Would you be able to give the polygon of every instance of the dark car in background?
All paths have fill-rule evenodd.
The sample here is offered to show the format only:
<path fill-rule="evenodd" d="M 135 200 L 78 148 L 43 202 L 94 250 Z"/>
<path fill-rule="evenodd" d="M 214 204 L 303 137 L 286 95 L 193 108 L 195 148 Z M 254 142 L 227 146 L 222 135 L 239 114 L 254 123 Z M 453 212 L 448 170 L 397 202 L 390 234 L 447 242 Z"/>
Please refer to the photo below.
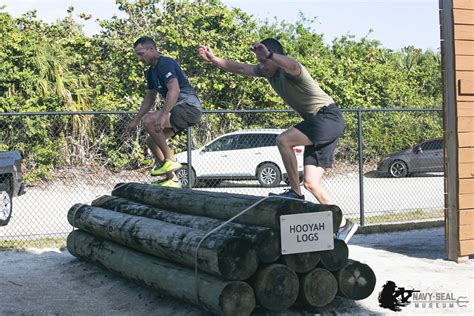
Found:
<path fill-rule="evenodd" d="M 387 174 L 395 178 L 405 177 L 411 174 L 417 173 L 434 172 L 443 172 L 444 168 L 443 153 L 444 143 L 443 138 L 437 138 L 416 144 L 410 148 L 392 153 L 382 158 L 378 165 L 377 171 L 383 174 Z"/>
<path fill-rule="evenodd" d="M 11 151 L 7 152 L 0 152 L 0 226 L 4 226 L 7 225 L 11 218 L 13 205 L 13 197 L 19 196 L 25 193 L 25 185 L 22 178 L 21 162 L 22 160 L 20 152 L 16 151 Z"/>

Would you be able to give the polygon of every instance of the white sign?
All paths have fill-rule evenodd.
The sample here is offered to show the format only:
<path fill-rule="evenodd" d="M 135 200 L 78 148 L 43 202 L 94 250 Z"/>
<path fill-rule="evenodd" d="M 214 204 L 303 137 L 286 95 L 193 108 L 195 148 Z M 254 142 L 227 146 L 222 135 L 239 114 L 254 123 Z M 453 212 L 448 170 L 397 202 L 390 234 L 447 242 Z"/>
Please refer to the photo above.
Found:
<path fill-rule="evenodd" d="M 326 211 L 324 212 L 317 212 L 289 215 L 284 215 L 280 216 L 281 248 L 281 253 L 284 255 L 309 252 L 330 250 L 334 249 L 333 220 L 331 211 Z"/>

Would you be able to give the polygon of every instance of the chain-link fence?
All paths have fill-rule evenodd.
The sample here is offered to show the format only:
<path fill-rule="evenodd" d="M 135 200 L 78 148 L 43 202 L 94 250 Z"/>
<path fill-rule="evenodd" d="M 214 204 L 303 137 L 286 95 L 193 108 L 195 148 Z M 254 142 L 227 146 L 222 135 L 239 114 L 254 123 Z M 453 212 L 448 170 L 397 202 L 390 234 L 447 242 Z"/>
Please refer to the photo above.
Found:
<path fill-rule="evenodd" d="M 126 125 L 132 117 L 130 113 L 117 112 L 97 113 L 0 113 L 0 151 L 19 150 L 23 156 L 23 175 L 27 185 L 26 194 L 13 198 L 13 211 L 9 224 L 0 228 L 0 247 L 14 243 L 19 244 L 46 238 L 64 238 L 72 229 L 67 220 L 67 212 L 74 203 L 90 203 L 94 198 L 108 194 L 118 182 L 138 182 L 151 183 L 157 180 L 149 175 L 156 163 L 146 145 L 147 137 L 142 127 L 130 135 L 124 133 Z M 345 132 L 337 147 L 333 167 L 324 175 L 324 184 L 346 216 L 362 224 L 398 222 L 442 218 L 444 205 L 443 163 L 442 124 L 442 111 L 438 109 L 408 110 L 343 110 L 346 123 Z M 177 172 L 185 186 L 191 185 L 198 190 L 220 191 L 265 196 L 272 192 L 280 193 L 288 188 L 288 180 L 275 141 L 279 133 L 301 120 L 293 111 L 206 111 L 203 116 L 201 123 L 171 140 L 170 145 L 175 151 L 177 159 L 186 166 Z M 294 151 L 298 161 L 300 176 L 303 180 L 302 158 L 304 147 L 296 147 Z M 315 198 L 303 188 L 306 199 L 316 202 Z M 191 165 L 186 165 L 190 157 Z"/>

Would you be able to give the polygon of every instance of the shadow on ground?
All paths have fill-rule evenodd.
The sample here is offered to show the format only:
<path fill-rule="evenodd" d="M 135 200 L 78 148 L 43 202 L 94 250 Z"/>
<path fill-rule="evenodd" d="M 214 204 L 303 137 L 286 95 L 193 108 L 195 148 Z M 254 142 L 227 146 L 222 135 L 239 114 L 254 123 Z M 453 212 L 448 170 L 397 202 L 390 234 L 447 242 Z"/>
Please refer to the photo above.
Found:
<path fill-rule="evenodd" d="M 350 244 L 370 248 L 388 251 L 412 257 L 430 259 L 446 259 L 447 257 L 444 248 L 444 227 L 438 227 L 436 228 L 422 229 L 407 231 L 378 234 L 360 235 L 356 235 L 350 240 Z"/>

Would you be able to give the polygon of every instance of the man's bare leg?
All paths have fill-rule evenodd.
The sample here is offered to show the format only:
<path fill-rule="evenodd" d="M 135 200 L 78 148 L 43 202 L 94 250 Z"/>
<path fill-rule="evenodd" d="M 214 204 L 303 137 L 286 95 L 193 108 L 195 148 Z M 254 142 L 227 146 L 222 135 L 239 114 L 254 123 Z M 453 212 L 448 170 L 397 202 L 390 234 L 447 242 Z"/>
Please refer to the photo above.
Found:
<path fill-rule="evenodd" d="M 292 128 L 287 130 L 280 134 L 277 138 L 277 145 L 281 155 L 288 177 L 289 182 L 292 189 L 295 192 L 299 195 L 302 195 L 299 178 L 296 155 L 293 151 L 293 147 L 300 146 L 311 145 L 312 143 L 307 136 L 295 128 Z"/>
<path fill-rule="evenodd" d="M 156 150 L 153 154 L 162 161 L 166 159 L 174 161 L 175 158 L 173 152 L 169 147 L 166 140 L 170 138 L 175 135 L 170 123 L 170 114 L 165 122 L 164 129 L 159 132 L 156 131 L 156 122 L 160 113 L 158 110 L 157 112 L 153 112 L 146 115 L 143 120 L 144 125 L 152 141 L 155 146 L 152 145 Z M 168 179 L 179 180 L 174 172 L 168 172 L 167 175 Z"/>
<path fill-rule="evenodd" d="M 323 184 L 323 181 L 322 181 L 325 169 L 321 167 L 312 165 L 305 165 L 304 168 L 304 186 L 307 190 L 313 194 L 313 195 L 319 202 L 321 204 L 335 205 L 335 201 Z M 344 226 L 346 224 L 346 220 L 343 215 L 340 227 Z"/>

